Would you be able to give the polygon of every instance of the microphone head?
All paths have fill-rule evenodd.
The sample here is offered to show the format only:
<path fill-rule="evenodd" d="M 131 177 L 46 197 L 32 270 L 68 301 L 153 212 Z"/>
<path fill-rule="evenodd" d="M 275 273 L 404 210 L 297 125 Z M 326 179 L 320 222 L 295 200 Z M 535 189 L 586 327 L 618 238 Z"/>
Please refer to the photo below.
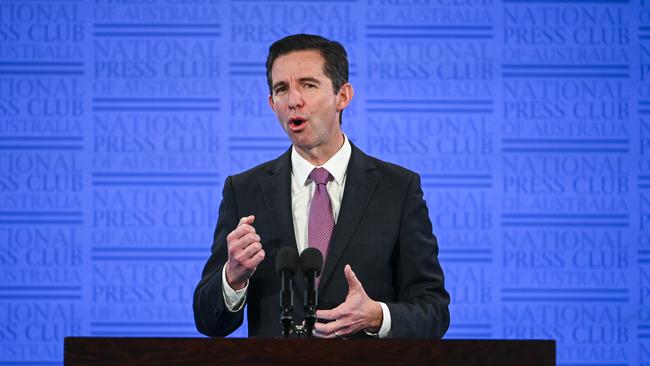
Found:
<path fill-rule="evenodd" d="M 292 275 L 296 273 L 299 265 L 299 258 L 296 248 L 284 247 L 278 251 L 276 258 L 276 270 L 279 275 L 281 272 L 286 270 L 290 271 Z"/>
<path fill-rule="evenodd" d="M 316 277 L 320 275 L 323 263 L 323 255 L 318 249 L 311 247 L 304 249 L 300 256 L 300 263 L 303 273 L 310 271 L 316 271 Z"/>

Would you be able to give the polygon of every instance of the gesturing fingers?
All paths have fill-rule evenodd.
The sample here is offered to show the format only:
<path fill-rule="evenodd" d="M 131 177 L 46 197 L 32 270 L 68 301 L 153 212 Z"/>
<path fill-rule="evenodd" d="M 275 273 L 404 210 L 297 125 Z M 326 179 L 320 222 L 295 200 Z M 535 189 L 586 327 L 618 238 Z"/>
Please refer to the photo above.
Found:
<path fill-rule="evenodd" d="M 229 249 L 232 259 L 238 262 L 243 263 L 250 259 L 255 257 L 258 252 L 262 251 L 261 239 L 258 234 L 249 233 L 244 236 L 236 240 L 234 240 Z"/>
<path fill-rule="evenodd" d="M 262 250 L 262 246 L 258 239 L 257 241 L 252 242 L 247 246 L 241 250 L 241 258 L 244 260 L 250 259 L 254 257 L 258 252 Z"/>
<path fill-rule="evenodd" d="M 243 250 L 247 248 L 249 246 L 254 243 L 258 243 L 261 241 L 261 237 L 254 233 L 250 233 L 250 232 L 237 239 L 233 240 L 231 247 Z"/>
<path fill-rule="evenodd" d="M 255 234 L 255 231 L 256 232 L 254 227 L 248 224 L 242 224 L 238 226 L 238 227 L 228 234 L 227 239 L 229 243 L 236 240 L 240 239 L 248 234 Z"/>
<path fill-rule="evenodd" d="M 228 259 L 226 269 L 226 279 L 233 288 L 241 288 L 253 274 L 265 256 L 264 250 L 262 248 L 260 235 L 256 234 L 255 228 L 251 225 L 256 218 L 252 215 L 248 216 L 242 217 L 239 222 L 237 227 L 227 235 Z"/>
<path fill-rule="evenodd" d="M 314 327 L 314 330 L 324 337 L 328 337 L 334 335 L 334 333 L 344 327 L 343 320 L 337 320 L 327 323 L 323 323 L 317 322 Z"/>
<path fill-rule="evenodd" d="M 314 326 L 314 336 L 321 338 L 334 338 L 339 335 L 338 331 L 343 327 L 341 320 L 337 320 L 327 323 L 323 323 L 317 322 Z"/>
<path fill-rule="evenodd" d="M 351 334 L 366 329 L 376 329 L 380 327 L 383 319 L 381 305 L 368 297 L 360 281 L 349 265 L 346 265 L 344 269 L 344 275 L 349 286 L 348 293 L 344 302 L 334 309 L 328 310 L 318 310 L 316 314 L 317 318 L 321 320 L 330 320 L 330 323 L 317 322 L 315 325 L 316 336 L 324 338 L 331 338 Z"/>
<path fill-rule="evenodd" d="M 317 310 L 316 315 L 317 319 L 330 320 L 336 320 L 339 315 L 339 310 L 340 306 L 336 308 L 329 310 Z"/>
<path fill-rule="evenodd" d="M 350 316 L 347 316 L 328 323 L 316 323 L 314 328 L 315 336 L 322 338 L 333 338 L 348 335 L 359 331 L 364 328 L 362 323 L 360 320 Z"/>
<path fill-rule="evenodd" d="M 319 321 L 315 325 L 316 336 L 323 338 L 333 338 L 354 333 L 362 328 L 356 326 L 359 322 L 355 316 L 356 312 L 347 301 L 333 309 L 329 310 L 318 310 L 316 316 Z M 330 320 L 330 322 L 325 323 L 321 320 Z"/>

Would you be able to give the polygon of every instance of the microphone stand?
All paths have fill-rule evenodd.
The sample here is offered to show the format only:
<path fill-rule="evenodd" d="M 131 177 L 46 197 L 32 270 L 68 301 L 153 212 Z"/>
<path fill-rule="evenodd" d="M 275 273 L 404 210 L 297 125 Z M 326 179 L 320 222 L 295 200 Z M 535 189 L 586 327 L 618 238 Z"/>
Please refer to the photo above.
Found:
<path fill-rule="evenodd" d="M 311 247 L 305 249 L 301 254 L 300 258 L 301 266 L 306 283 L 304 304 L 305 320 L 304 332 L 307 337 L 312 337 L 314 327 L 316 320 L 316 311 L 318 304 L 318 293 L 316 285 L 316 280 L 322 268 L 323 262 L 323 255 L 318 249 Z"/>
<path fill-rule="evenodd" d="M 283 337 L 288 338 L 292 335 L 299 338 L 312 336 L 316 320 L 316 311 L 318 303 L 318 297 L 316 285 L 316 280 L 320 273 L 323 262 L 323 256 L 321 252 L 314 248 L 308 248 L 304 250 L 298 260 L 298 255 L 296 249 L 285 247 L 278 252 L 276 259 L 276 269 L 281 279 L 280 308 L 281 312 L 280 316 Z M 304 308 L 305 306 L 305 325 L 293 325 L 293 275 L 297 272 L 298 264 L 300 260 L 300 264 L 306 284 Z"/>
<path fill-rule="evenodd" d="M 283 329 L 282 332 L 284 337 L 288 338 L 292 332 L 293 328 L 293 296 L 291 276 L 286 271 L 282 271 L 281 275 L 282 279 L 281 304 L 281 321 Z"/>
<path fill-rule="evenodd" d="M 285 338 L 289 337 L 294 329 L 293 324 L 293 277 L 295 272 L 296 274 L 299 264 L 299 257 L 296 249 L 287 247 L 280 249 L 276 257 L 276 269 L 281 279 L 280 304 L 281 313 L 280 315 L 280 319 L 282 326 L 282 333 Z"/>
<path fill-rule="evenodd" d="M 318 295 L 315 284 L 317 275 L 315 271 L 307 271 L 311 273 L 309 273 L 304 276 L 307 278 L 307 286 L 305 290 L 306 294 L 304 306 L 305 310 L 305 330 L 308 337 L 312 336 L 313 331 L 316 320 L 316 312 L 318 301 Z"/>

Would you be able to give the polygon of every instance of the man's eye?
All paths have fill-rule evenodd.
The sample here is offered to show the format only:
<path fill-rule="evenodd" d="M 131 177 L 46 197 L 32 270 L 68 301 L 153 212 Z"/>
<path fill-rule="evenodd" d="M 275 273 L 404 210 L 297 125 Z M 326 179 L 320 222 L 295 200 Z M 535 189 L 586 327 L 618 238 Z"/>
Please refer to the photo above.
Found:
<path fill-rule="evenodd" d="M 275 93 L 277 94 L 285 91 L 286 89 L 286 87 L 279 87 L 275 89 Z"/>
<path fill-rule="evenodd" d="M 311 83 L 306 83 L 305 86 L 307 88 L 316 88 L 316 85 Z"/>

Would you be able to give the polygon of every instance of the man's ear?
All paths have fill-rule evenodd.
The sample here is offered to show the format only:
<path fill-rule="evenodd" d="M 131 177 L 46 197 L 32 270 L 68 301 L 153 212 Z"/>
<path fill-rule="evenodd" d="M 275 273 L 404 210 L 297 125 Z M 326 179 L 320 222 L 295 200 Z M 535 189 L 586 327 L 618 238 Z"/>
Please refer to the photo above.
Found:
<path fill-rule="evenodd" d="M 272 95 L 269 95 L 268 97 L 268 101 L 269 105 L 274 112 L 275 114 L 275 107 Z"/>
<path fill-rule="evenodd" d="M 338 111 L 342 111 L 348 106 L 352 99 L 354 95 L 354 89 L 350 83 L 346 83 L 342 85 L 337 94 L 337 100 L 336 107 Z"/>

